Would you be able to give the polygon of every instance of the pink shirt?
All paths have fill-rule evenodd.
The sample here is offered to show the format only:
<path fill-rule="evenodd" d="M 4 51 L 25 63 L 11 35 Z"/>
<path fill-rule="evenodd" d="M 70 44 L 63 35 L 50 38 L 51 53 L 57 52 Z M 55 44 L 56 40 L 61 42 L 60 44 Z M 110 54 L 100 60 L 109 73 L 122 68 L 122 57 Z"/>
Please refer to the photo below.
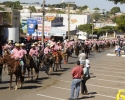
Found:
<path fill-rule="evenodd" d="M 38 55 L 38 50 L 36 48 L 35 50 L 32 48 L 31 47 L 29 54 L 30 56 L 37 55 Z"/>
<path fill-rule="evenodd" d="M 12 55 L 11 58 L 16 58 L 14 59 L 23 58 L 23 54 L 21 50 L 17 50 L 15 47 L 12 51 Z"/>
<path fill-rule="evenodd" d="M 21 49 L 21 51 L 23 54 L 23 55 L 27 54 L 27 51 L 25 49 Z"/>
<path fill-rule="evenodd" d="M 49 54 L 47 53 L 51 52 L 51 49 L 47 47 L 44 49 L 44 54 Z"/>

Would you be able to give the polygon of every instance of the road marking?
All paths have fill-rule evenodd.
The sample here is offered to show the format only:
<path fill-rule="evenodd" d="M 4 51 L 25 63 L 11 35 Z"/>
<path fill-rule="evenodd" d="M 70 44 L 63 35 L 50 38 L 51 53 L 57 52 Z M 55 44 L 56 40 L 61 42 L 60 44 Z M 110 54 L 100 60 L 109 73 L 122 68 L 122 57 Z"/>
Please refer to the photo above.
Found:
<path fill-rule="evenodd" d="M 114 54 L 109 54 L 108 52 L 107 56 L 117 56 Z"/>
<path fill-rule="evenodd" d="M 94 73 L 95 75 L 99 75 L 108 76 L 121 78 L 125 78 L 125 77 L 119 76 L 107 75 L 108 74 L 104 75 L 106 74 L 100 74 Z"/>
<path fill-rule="evenodd" d="M 108 72 L 112 73 L 110 72 L 114 73 L 118 73 L 125 74 L 125 72 L 120 72 L 108 71 L 106 69 L 106 72 Z M 95 69 L 89 69 L 91 70 L 102 71 L 104 72 L 104 70 L 101 70 L 97 69 L 99 70 Z"/>
<path fill-rule="evenodd" d="M 95 78 L 90 78 L 96 80 L 106 81 L 118 83 L 125 83 L 125 82 L 121 82 L 112 80 L 108 80 Z"/>
<path fill-rule="evenodd" d="M 94 68 L 94 67 L 98 68 L 102 68 L 111 69 L 122 70 L 122 71 L 125 70 L 125 69 L 123 69 L 119 68 L 121 69 L 115 68 L 103 67 L 93 66 L 90 68 Z"/>
<path fill-rule="evenodd" d="M 112 89 L 119 90 L 119 88 L 108 87 L 96 85 L 89 84 L 85 84 L 87 85 L 97 87 L 103 88 Z M 63 82 L 71 83 L 71 81 L 67 81 L 61 80 Z"/>
<path fill-rule="evenodd" d="M 64 99 L 53 97 L 45 95 L 39 94 L 36 95 L 40 96 L 53 99 L 60 100 L 67 100 L 65 99 Z"/>
<path fill-rule="evenodd" d="M 113 98 L 113 99 L 117 97 L 110 96 L 99 94 L 93 94 L 96 95 L 103 96 L 104 97 Z M 67 90 L 72 90 L 70 89 L 60 87 L 52 86 L 51 87 L 60 89 Z"/>

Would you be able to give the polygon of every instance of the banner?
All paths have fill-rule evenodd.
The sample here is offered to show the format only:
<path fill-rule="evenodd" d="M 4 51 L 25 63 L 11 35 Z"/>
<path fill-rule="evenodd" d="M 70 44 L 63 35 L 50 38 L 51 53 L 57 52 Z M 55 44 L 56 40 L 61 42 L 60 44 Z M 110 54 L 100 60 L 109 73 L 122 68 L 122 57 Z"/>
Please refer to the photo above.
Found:
<path fill-rule="evenodd" d="M 27 21 L 27 25 L 28 31 L 27 29 L 28 33 L 29 34 L 33 34 L 35 31 L 35 26 L 37 25 L 37 21 L 35 20 L 30 19 L 28 20 Z"/>

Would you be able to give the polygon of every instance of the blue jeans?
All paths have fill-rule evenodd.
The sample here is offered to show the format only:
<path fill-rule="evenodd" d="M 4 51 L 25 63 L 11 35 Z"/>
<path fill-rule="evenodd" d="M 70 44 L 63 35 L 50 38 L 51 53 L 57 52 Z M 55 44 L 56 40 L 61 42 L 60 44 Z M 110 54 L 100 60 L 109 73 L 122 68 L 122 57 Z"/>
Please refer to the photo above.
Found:
<path fill-rule="evenodd" d="M 118 51 L 118 56 L 120 56 L 120 51 Z"/>
<path fill-rule="evenodd" d="M 76 88 L 76 93 L 75 97 L 77 100 L 79 96 L 80 86 L 81 79 L 74 79 L 72 80 L 71 89 L 71 94 L 70 98 L 74 99 L 74 92 Z"/>
<path fill-rule="evenodd" d="M 22 69 L 22 72 L 24 72 L 24 61 L 21 59 L 19 59 Z"/>

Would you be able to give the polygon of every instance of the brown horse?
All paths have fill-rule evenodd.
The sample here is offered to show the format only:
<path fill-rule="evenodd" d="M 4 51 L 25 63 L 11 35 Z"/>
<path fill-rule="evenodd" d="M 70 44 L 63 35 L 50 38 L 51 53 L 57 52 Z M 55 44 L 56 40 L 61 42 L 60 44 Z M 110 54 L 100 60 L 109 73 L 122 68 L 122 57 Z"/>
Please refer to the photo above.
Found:
<path fill-rule="evenodd" d="M 74 47 L 76 57 L 77 55 L 78 57 L 79 53 L 80 47 L 77 43 Z"/>
<path fill-rule="evenodd" d="M 3 64 L 3 60 L 1 56 L 0 59 L 0 84 L 2 81 L 2 72 Z"/>
<path fill-rule="evenodd" d="M 61 69 L 61 62 L 63 59 L 62 53 L 59 51 L 57 51 L 55 55 L 55 66 L 53 67 L 56 67 L 56 71 L 55 69 L 56 72 L 59 68 L 59 65 Z"/>
<path fill-rule="evenodd" d="M 28 71 L 28 78 L 29 80 L 30 70 L 31 68 L 31 75 L 32 75 L 31 79 L 33 80 L 33 68 L 35 71 L 35 79 L 38 79 L 39 75 L 39 69 L 40 63 L 38 57 L 32 57 L 29 55 L 28 55 L 25 57 L 26 67 Z M 28 64 L 29 64 L 29 65 L 28 66 Z"/>
<path fill-rule="evenodd" d="M 63 56 L 64 54 L 63 58 L 64 56 L 64 61 L 65 59 L 67 63 L 68 61 L 68 59 L 70 55 L 70 53 L 68 49 L 69 48 L 64 48 Z"/>
<path fill-rule="evenodd" d="M 20 62 L 18 60 L 14 60 L 14 59 L 9 61 L 8 63 L 7 60 L 9 59 L 5 58 L 2 58 L 1 56 L 0 61 L 0 63 L 3 64 L 7 62 L 9 72 L 10 76 L 10 85 L 9 89 L 11 89 L 12 83 L 12 78 L 13 74 L 14 74 L 16 78 L 15 82 L 16 81 L 15 91 L 16 89 L 17 91 L 17 83 L 20 78 L 20 83 L 21 83 L 20 87 L 22 88 L 23 81 L 24 77 L 22 76 Z"/>

